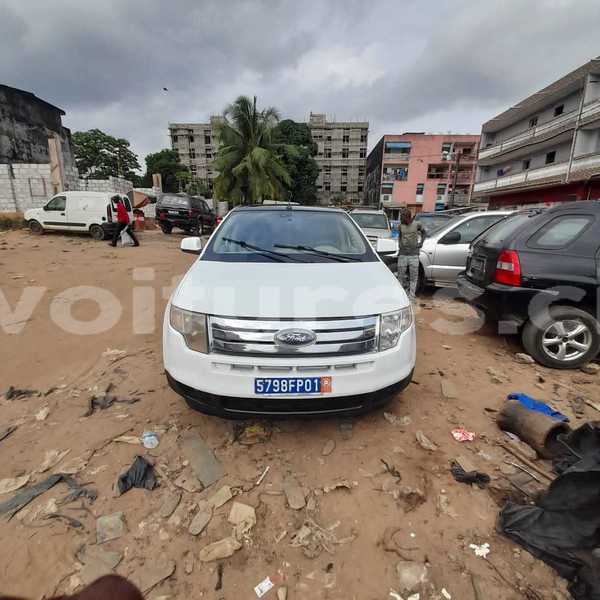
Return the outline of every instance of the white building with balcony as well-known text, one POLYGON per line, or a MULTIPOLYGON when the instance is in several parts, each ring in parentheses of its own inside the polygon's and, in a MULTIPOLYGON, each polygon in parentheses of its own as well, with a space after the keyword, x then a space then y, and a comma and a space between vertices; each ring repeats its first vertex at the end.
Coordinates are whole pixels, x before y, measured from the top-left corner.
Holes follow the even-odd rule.
POLYGON ((488 121, 482 127, 475 182, 473 188, 473 198, 480 202, 486 202, 492 207, 513 207, 539 205, 575 200, 600 198, 600 57, 594 59, 488 121))

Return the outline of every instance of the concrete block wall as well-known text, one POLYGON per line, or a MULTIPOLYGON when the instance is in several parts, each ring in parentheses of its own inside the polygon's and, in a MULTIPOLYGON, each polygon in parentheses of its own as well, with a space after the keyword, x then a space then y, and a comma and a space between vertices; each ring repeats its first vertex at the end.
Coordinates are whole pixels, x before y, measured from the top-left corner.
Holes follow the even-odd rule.
POLYGON ((131 181, 122 178, 110 177, 106 180, 82 179, 78 179, 75 185, 74 190, 102 192, 113 192, 122 194, 126 194, 133 189, 133 185, 131 181))
POLYGON ((51 184, 50 164, 17 164, 9 165, 3 163, 0 167, 0 212, 11 212, 24 211, 30 208, 43 206, 54 191, 51 184))

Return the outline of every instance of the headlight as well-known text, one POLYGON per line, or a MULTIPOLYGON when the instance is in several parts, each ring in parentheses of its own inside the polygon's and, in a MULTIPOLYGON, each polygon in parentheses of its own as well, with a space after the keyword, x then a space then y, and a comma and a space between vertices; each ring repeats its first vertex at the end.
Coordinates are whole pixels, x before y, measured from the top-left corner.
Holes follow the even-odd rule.
POLYGON ((402 333, 408 329, 412 323, 413 319, 412 308, 409 306, 400 310, 380 315, 379 351, 383 351, 392 348, 396 346, 402 333))
POLYGON ((197 313, 185 310, 171 304, 170 313, 170 325, 183 336, 187 346, 194 351, 206 354, 208 351, 207 320, 205 314, 197 313))

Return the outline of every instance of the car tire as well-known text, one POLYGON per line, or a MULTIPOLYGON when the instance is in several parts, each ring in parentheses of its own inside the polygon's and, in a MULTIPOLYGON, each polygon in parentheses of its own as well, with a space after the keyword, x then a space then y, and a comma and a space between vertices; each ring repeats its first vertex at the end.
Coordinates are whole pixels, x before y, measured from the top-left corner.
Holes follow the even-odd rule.
POLYGON ((166 234, 171 234, 172 232, 172 225, 169 223, 162 223, 161 221, 160 226, 160 227, 163 233, 166 234))
POLYGON ((89 227, 89 232, 91 236, 94 240, 101 241, 105 239, 105 234, 104 230, 100 225, 94 224, 89 227))
POLYGON ((558 369, 575 369, 595 358, 600 350, 600 324, 590 313, 571 306, 556 306, 550 308, 545 317, 527 321, 522 332, 522 342, 525 349, 536 361, 545 366, 558 369))
POLYGON ((44 233, 44 229, 42 225, 36 220, 29 220, 28 225, 30 232, 36 235, 40 235, 44 233))

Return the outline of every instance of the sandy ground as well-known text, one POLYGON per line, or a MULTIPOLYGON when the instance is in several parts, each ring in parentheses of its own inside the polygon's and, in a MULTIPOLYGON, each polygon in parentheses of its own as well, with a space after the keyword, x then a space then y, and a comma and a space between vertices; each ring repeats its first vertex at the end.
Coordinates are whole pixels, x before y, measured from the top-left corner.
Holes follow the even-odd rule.
MULTIPOLYGON (((549 569, 494 531, 498 505, 489 491, 455 482, 449 471, 450 460, 463 454, 501 486, 506 468, 493 415, 509 392, 521 391, 551 403, 572 417, 570 398, 575 391, 589 397, 599 394, 598 377, 519 364, 513 358, 519 344, 494 335, 489 326, 464 334, 478 323, 470 307, 436 296, 428 296, 418 314, 418 359, 414 382, 385 409, 404 420, 394 424, 385 419, 383 409, 353 421, 351 430, 341 420, 291 421, 261 424, 271 437, 246 446, 235 440, 233 423, 192 412, 166 385, 161 362, 160 323, 169 287, 194 259, 178 251, 180 236, 149 232, 140 235, 141 248, 113 249, 85 237, 48 234, 37 238, 25 232, 0 233, 0 317, 0 391, 12 386, 52 393, 9 401, 0 396, 0 428, 17 424, 17 429, 0 443, 0 480, 30 473, 34 483, 80 459, 76 480, 98 490, 96 502, 81 500, 57 508, 60 513, 78 519, 84 527, 70 528, 64 520, 43 518, 68 491, 60 482, 10 519, 0 518, 0 592, 38 598, 75 589, 82 581, 82 565, 75 556, 80 546, 96 544, 96 517, 122 511, 126 525, 123 535, 100 546, 124 555, 115 572, 137 579, 141 568, 156 573, 160 564, 172 559, 176 571, 148 592, 151 597, 190 598, 255 598, 254 587, 267 576, 288 589, 288 598, 382 600, 399 587, 396 566, 402 557, 430 564, 428 598, 447 598, 484 600, 473 593, 472 576, 479 582, 487 600, 519 598, 561 598, 566 585, 549 569), (200 563, 198 553, 208 544, 232 534, 228 518, 232 501, 215 510, 205 532, 194 538, 187 528, 201 501, 228 483, 239 501, 255 507, 257 522, 234 555, 219 562, 200 563), (113 328, 96 334, 74 335, 57 326, 51 317, 69 305, 64 291, 76 286, 100 286, 121 300, 122 314, 113 328), (179 475, 192 475, 181 442, 188 429, 199 433, 225 467, 224 479, 203 492, 185 493, 173 516, 163 519, 158 511, 179 475), (160 467, 160 487, 153 490, 133 489, 117 498, 112 491, 117 477, 128 468, 139 453, 160 467), (93 388, 102 390, 111 382, 117 396, 141 398, 136 404, 117 404, 84 417, 93 388), (326 547, 310 550, 292 545, 292 537, 306 520, 321 525, 326 547), (292 474, 308 494, 308 509, 291 510, 282 492, 283 479, 292 474), (157 431, 161 444, 155 449, 110 441, 120 435, 140 436, 145 429, 157 431), (6 300, 13 311, 25 288, 39 300, 31 314, 7 314, 6 300), (67 457, 45 473, 37 472, 48 450, 69 450, 67 457), (474 442, 457 443, 449 433, 459 425, 478 434, 474 442), (154 266, 154 279, 142 281, 145 297, 134 298, 133 287, 149 273, 135 269, 154 266), (477 557, 468 545, 488 542, 491 550, 487 559, 477 557), (419 429, 438 446, 429 452, 415 442, 419 429), (444 398, 440 382, 453 382, 457 398, 444 398), (351 486, 323 493, 322 489, 343 479, 351 486), (398 471, 402 481, 385 472, 381 458, 398 471), (149 332, 132 335, 135 302, 138 328, 149 332), (336 444, 330 455, 323 455, 323 447, 331 440, 336 444), (498 383, 491 382, 489 366, 499 374, 498 383), (260 485, 255 482, 267 466, 271 468, 260 485), (102 355, 108 349, 123 350, 126 354, 102 355), (221 570, 222 589, 215 589, 221 570)), ((72 304, 72 317, 85 321, 96 320, 100 307, 87 299, 72 304)), ((573 423, 597 417, 591 407, 573 423)), ((0 503, 14 495, 0 495, 0 503)), ((273 589, 265 598, 278 597, 273 589)))

